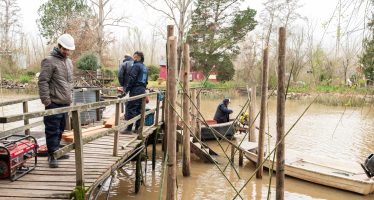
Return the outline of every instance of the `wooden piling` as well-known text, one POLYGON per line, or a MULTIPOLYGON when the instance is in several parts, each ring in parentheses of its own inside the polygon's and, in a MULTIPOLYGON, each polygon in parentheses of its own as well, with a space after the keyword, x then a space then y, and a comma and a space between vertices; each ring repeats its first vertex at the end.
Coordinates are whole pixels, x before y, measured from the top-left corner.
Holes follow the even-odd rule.
POLYGON ((251 89, 251 100, 249 108, 249 131, 249 138, 248 138, 250 142, 255 142, 256 140, 256 133, 255 135, 256 127, 255 121, 256 115, 256 85, 253 85, 251 89))
MULTIPOLYGON (((172 36, 174 36, 174 26, 172 25, 168 25, 167 28, 167 39, 166 52, 167 70, 166 88, 165 99, 166 99, 170 98, 168 97, 169 85, 170 85, 169 80, 169 58, 170 46, 169 42, 169 38, 172 36)), ((168 113, 169 113, 168 111, 169 105, 168 107, 168 103, 166 100, 166 106, 162 108, 165 109, 165 113, 164 129, 164 133, 162 150, 165 152, 166 149, 168 136, 167 137, 168 129, 168 124, 167 124, 169 120, 167 119, 169 118, 168 113)))
MULTIPOLYGON (((97 108, 96 111, 96 120, 99 121, 101 120, 100 112, 100 108, 97 108)), ((95 93, 96 98, 96 102, 99 102, 100 100, 100 90, 96 90, 95 93)))
MULTIPOLYGON (((116 131, 114 134, 114 139, 113 152, 113 156, 117 156, 118 155, 118 151, 119 135, 119 131, 116 131)), ((118 126, 119 122, 120 114, 120 103, 116 103, 115 112, 115 127, 118 126)))
POLYGON ((263 52, 263 63, 262 78, 262 82, 261 103, 260 124, 259 136, 258 143, 258 150, 257 163, 256 167, 259 168, 259 169, 256 174, 257 179, 258 178, 262 178, 263 172, 263 166, 261 165, 264 159, 264 140, 266 125, 266 113, 267 101, 268 81, 268 48, 265 48, 263 52))
POLYGON ((191 160, 190 155, 190 133, 188 125, 190 124, 190 104, 189 95, 190 91, 189 86, 190 62, 189 51, 189 46, 188 44, 184 44, 183 49, 183 64, 184 68, 183 85, 184 89, 183 102, 183 119, 185 123, 184 122, 183 129, 183 168, 182 170, 183 176, 190 176, 190 164, 191 160))
MULTIPOLYGON (((23 113, 28 113, 28 101, 24 101, 22 104, 23 104, 23 113)), ((29 123, 29 119, 24 119, 24 125, 28 125, 29 123)), ((25 131, 25 135, 30 135, 30 129, 26 129, 25 131)))
POLYGON ((141 167, 142 153, 139 153, 136 158, 136 162, 135 179, 135 193, 137 194, 139 192, 141 183, 141 169, 142 171, 141 167))
POLYGON ((168 161, 167 195, 167 200, 175 200, 177 195, 176 188, 176 129, 176 116, 175 112, 172 108, 176 108, 176 87, 177 65, 177 40, 175 36, 173 36, 168 38, 169 48, 169 62, 168 69, 169 67, 168 80, 169 84, 168 93, 168 97, 170 105, 168 109, 167 138, 168 136, 167 143, 167 148, 168 156, 167 163, 168 161))
POLYGON ((141 112, 140 125, 137 131, 138 137, 138 139, 143 140, 144 136, 143 138, 143 129, 145 121, 146 104, 146 97, 145 97, 142 99, 141 112))
POLYGON ((284 167, 285 163, 285 142, 281 140, 284 136, 285 132, 284 124, 285 120, 285 65, 286 43, 286 31, 284 27, 279 28, 279 38, 278 61, 278 80, 277 103, 277 143, 279 143, 276 153, 276 200, 284 200, 284 187, 285 171, 284 167))
MULTIPOLYGON (((198 137, 201 141, 201 139, 200 135, 197 135, 197 110, 195 106, 192 106, 191 109, 192 109, 192 113, 191 128, 193 132, 192 134, 196 135, 196 137, 198 137)), ((194 105, 197 105, 197 99, 196 101, 197 95, 197 91, 196 89, 192 89, 191 92, 191 98, 193 102, 194 105)))
POLYGON ((243 166, 243 151, 239 150, 239 166, 243 166))
POLYGON ((235 153, 235 149, 236 150, 234 145, 231 145, 231 161, 233 165, 234 163, 235 153))
POLYGON ((84 188, 84 179, 85 181, 84 172, 84 168, 83 149, 83 144, 82 131, 80 119, 80 112, 77 110, 73 110, 75 111, 72 111, 72 123, 74 131, 74 141, 75 155, 76 175, 76 186, 79 187, 84 188))

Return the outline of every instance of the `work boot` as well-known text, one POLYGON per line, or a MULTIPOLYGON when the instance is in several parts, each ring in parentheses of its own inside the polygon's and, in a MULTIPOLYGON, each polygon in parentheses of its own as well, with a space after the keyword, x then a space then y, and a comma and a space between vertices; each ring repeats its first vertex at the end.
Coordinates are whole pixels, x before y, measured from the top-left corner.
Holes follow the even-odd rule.
POLYGON ((63 155, 57 159, 60 160, 65 159, 69 159, 70 157, 71 156, 64 154, 66 155, 63 155))
POLYGON ((133 132, 125 129, 119 132, 122 134, 129 135, 131 135, 133 134, 133 132))
POLYGON ((52 156, 48 156, 48 163, 50 168, 58 168, 58 161, 52 156))

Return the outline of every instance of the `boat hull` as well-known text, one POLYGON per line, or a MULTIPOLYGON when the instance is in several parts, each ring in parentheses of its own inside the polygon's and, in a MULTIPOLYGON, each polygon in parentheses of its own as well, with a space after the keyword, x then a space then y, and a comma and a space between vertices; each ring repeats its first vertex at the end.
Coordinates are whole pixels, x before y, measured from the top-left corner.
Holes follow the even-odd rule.
MULTIPOLYGON (((204 140, 215 140, 215 138, 213 132, 210 128, 211 128, 217 131, 223 135, 225 135, 226 138, 230 139, 234 136, 235 132, 235 128, 233 124, 232 126, 233 121, 231 121, 229 122, 217 124, 211 124, 210 127, 202 126, 201 129, 201 139, 204 140)), ((218 138, 222 138, 220 137, 217 135, 218 138)))
MULTIPOLYGON (((318 157, 313 158, 308 155, 307 158, 292 155, 286 158, 285 163, 285 175, 296 178, 310 182, 352 192, 358 193, 364 195, 370 194, 374 192, 374 180, 367 177, 364 172, 357 163, 349 163, 338 160, 326 159, 316 158, 318 157)), ((248 159, 254 162, 257 162, 257 154, 250 152, 246 152, 245 155, 248 159)), ((272 166, 272 161, 266 160, 264 164, 264 167, 268 168, 272 166)), ((275 170, 275 163, 274 168, 275 170)))

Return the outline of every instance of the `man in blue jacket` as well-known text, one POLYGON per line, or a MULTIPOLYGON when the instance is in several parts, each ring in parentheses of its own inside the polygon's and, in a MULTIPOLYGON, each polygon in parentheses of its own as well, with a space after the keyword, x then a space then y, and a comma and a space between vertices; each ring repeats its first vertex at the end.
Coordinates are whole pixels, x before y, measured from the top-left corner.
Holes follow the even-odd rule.
POLYGON ((226 98, 225 98, 222 103, 218 105, 214 118, 214 120, 218 122, 216 123, 222 123, 229 122, 229 115, 234 112, 230 109, 228 109, 228 104, 230 103, 230 99, 226 98))
POLYGON ((118 80, 123 89, 124 94, 125 94, 126 88, 128 84, 129 80, 129 73, 130 69, 133 64, 133 59, 130 54, 126 53, 124 58, 123 63, 120 64, 119 69, 118 76, 118 80))
MULTIPOLYGON (((148 83, 148 71, 147 67, 143 64, 144 60, 144 56, 143 52, 139 51, 136 51, 133 56, 134 62, 129 72, 129 79, 128 84, 125 91, 126 93, 129 92, 129 96, 131 97, 143 94, 145 94, 147 85, 148 83)), ((126 111, 126 117, 125 115, 126 120, 129 120, 141 114, 141 111, 142 99, 136 99, 138 100, 129 101, 126 106, 127 106, 126 111)), ((132 129, 132 125, 129 125, 124 133, 131 133, 132 129)), ((135 128, 136 132, 140 126, 140 120, 137 120, 135 128)))

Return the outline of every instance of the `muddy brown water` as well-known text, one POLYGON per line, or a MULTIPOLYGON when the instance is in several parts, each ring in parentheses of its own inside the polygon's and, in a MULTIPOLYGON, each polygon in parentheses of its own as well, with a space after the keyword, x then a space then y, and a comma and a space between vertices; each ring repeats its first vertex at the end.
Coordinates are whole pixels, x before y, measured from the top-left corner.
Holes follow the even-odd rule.
MULTIPOLYGON (((335 158, 353 162, 363 162, 370 153, 374 153, 374 109, 370 106, 353 108, 337 107, 313 104, 304 116, 286 138, 286 148, 298 151, 306 155, 310 154, 330 158, 335 158)), ((191 177, 184 178, 181 173, 181 151, 178 156, 178 199, 188 200, 209 199, 215 200, 232 199, 236 193, 230 184, 213 164, 205 164, 192 155, 191 172, 191 177)), ((162 180, 161 175, 163 170, 162 153, 158 145, 156 167, 155 171, 151 171, 151 162, 148 161, 144 184, 138 194, 134 194, 135 163, 131 163, 125 166, 123 170, 119 171, 117 176, 114 180, 110 194, 110 199, 132 199, 136 200, 159 199, 160 190, 163 190, 161 198, 165 200, 166 186, 166 180, 164 180, 164 187, 160 187, 162 180)), ((374 200, 374 194, 364 196, 327 187, 307 182, 293 178, 287 177, 285 184, 285 199, 297 200, 304 199, 370 200, 374 200)), ((266 169, 262 180, 252 179, 241 193, 243 199, 268 199, 269 176, 266 169)), ((244 167, 238 167, 236 157, 236 167, 241 178, 239 179, 231 166, 226 170, 225 174, 237 190, 241 188, 253 173, 255 167, 244 158, 244 167)), ((310 102, 286 100, 286 131, 291 127, 308 105, 310 102)), ((201 111, 206 119, 213 118, 216 107, 220 102, 221 98, 206 98, 202 97, 201 111)), ((269 102, 269 133, 275 136, 276 125, 276 101, 272 98, 269 102)), ((230 106, 234 111, 233 119, 247 100, 244 96, 232 99, 230 106)), ((17 114, 22 112, 21 104, 0 108, 0 115, 17 114)), ((208 145, 220 153, 219 165, 222 169, 227 162, 223 155, 222 151, 215 141, 210 141, 208 145)), ((42 110, 42 106, 38 100, 30 104, 30 111, 42 110)), ((275 199, 275 180, 273 177, 270 186, 270 199, 275 199)), ((7 129, 18 126, 14 124, 0 125, 0 129, 7 129)), ((269 141, 266 139, 266 143, 274 144, 275 137, 269 141)), ((106 194, 102 194, 99 199, 105 199, 106 194)), ((259 110, 259 98, 256 105, 259 110)), ((9 96, 2 99, 10 100, 9 96)), ((148 152, 151 157, 151 148, 148 152)), ((20 98, 17 96, 12 99, 20 98)), ((224 147, 228 144, 223 143, 224 147)))

